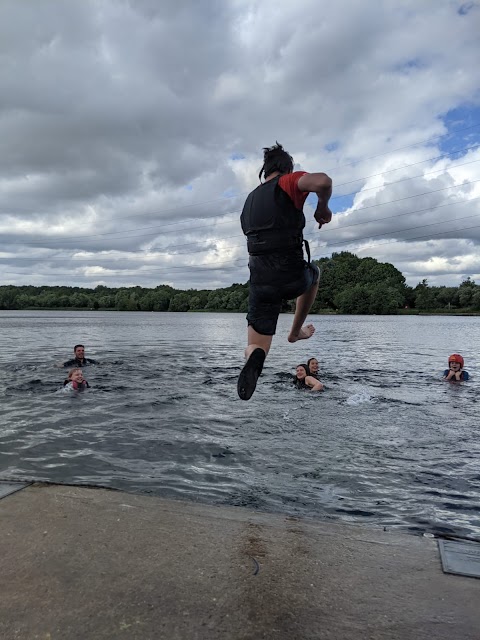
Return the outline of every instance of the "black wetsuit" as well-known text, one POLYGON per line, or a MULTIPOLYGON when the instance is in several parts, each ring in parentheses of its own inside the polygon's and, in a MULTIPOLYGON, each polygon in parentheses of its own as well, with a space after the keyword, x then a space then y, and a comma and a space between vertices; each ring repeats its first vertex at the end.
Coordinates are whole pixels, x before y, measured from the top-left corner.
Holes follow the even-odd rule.
POLYGON ((97 364, 97 361, 87 358, 83 358, 82 360, 75 358, 73 359, 68 361, 63 364, 64 367, 80 368, 92 364, 97 364))

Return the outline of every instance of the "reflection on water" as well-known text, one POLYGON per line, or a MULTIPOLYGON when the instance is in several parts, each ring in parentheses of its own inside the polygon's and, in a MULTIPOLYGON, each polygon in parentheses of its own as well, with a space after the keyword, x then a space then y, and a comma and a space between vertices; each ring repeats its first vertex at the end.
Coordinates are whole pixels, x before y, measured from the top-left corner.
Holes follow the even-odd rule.
POLYGON ((98 484, 139 492, 295 514, 373 524, 410 530, 480 535, 480 417, 475 353, 480 340, 480 318, 400 317, 311 317, 318 330, 311 340, 291 345, 285 341, 291 316, 281 316, 276 339, 256 393, 248 404, 236 398, 236 381, 243 355, 246 320, 239 314, 0 312, 1 387, 0 478, 98 484), (85 342, 86 354, 102 362, 83 371, 92 388, 83 394, 62 392, 65 371, 54 365, 70 358, 74 343, 85 342), (316 395, 294 389, 290 381, 294 366, 312 356, 318 357, 326 392, 316 395), (459 386, 439 381, 449 353, 463 353, 472 380, 459 386))

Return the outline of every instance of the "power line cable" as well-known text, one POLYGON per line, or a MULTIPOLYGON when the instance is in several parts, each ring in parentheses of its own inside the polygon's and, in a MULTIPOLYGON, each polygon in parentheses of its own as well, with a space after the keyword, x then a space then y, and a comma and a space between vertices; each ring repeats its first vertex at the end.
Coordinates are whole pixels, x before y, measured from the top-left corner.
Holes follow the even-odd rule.
POLYGON ((406 165, 392 169, 387 170, 376 174, 372 174, 368 176, 361 177, 350 181, 341 183, 335 187, 343 186, 362 180, 366 180, 374 177, 378 177, 390 173, 421 164, 426 162, 439 160, 446 157, 451 158, 451 156, 461 152, 461 151, 476 150, 480 146, 479 144, 475 144, 470 146, 465 147, 457 151, 444 154, 406 165))
MULTIPOLYGON (((442 188, 408 196, 385 202, 364 206, 354 210, 355 213, 365 210, 399 202, 422 196, 429 195, 450 189, 453 189, 477 183, 480 179, 462 183, 461 185, 443 187, 442 188)), ((148 237, 158 235, 155 233, 144 234, 128 235, 115 238, 115 240, 127 240, 131 238, 148 237)), ((231 236, 226 236, 219 238, 203 240, 205 242, 211 242, 229 240, 229 239, 243 236, 243 234, 235 234, 231 236)), ((197 244, 199 241, 194 242, 172 245, 166 248, 175 248, 197 244)), ((329 229, 327 227, 323 230, 333 232, 335 229, 329 229)), ((365 221, 357 224, 367 224, 372 221, 365 221)), ((149 250, 135 250, 135 252, 144 252, 149 250)), ((49 244, 66 244, 54 242, 49 244)), ((42 245, 46 243, 38 243, 42 245)))
MULTIPOLYGON (((434 190, 385 202, 366 206, 353 210, 356 212, 364 210, 369 208, 373 208, 401 201, 450 189, 466 186, 470 184, 475 184, 478 180, 463 182, 461 185, 449 186, 434 190)), ((127 233, 128 235, 112 238, 112 240, 128 240, 132 238, 146 237, 159 235, 155 233, 141 234, 130 235, 129 231, 115 232, 113 233, 127 233)), ((72 240, 67 240, 60 242, 55 240, 49 243, 49 245, 54 245, 61 244, 62 246, 66 244, 77 244, 78 241, 72 240)), ((24 241, 20 243, 8 243, 12 245, 19 244, 28 244, 28 246, 41 246, 45 245, 45 242, 32 243, 25 243, 24 241)), ((240 237, 244 234, 236 234, 232 236, 226 236, 217 240, 227 240, 236 237, 240 237)), ((109 233, 110 234, 95 234, 91 236, 85 236, 88 238, 108 236, 114 235, 109 233)), ((180 245, 174 245, 174 247, 196 244, 198 242, 193 242, 180 245)), ((203 227, 195 228, 195 230, 202 229, 203 227)), ((149 228, 156 228, 156 225, 149 228)), ((147 251, 145 250, 136 250, 139 251, 147 251)))
POLYGON ((321 229, 325 232, 329 232, 342 231, 347 228, 355 226, 359 226, 389 219, 396 218, 432 210, 448 206, 454 206, 458 204, 464 204, 472 202, 480 199, 480 196, 473 198, 460 200, 455 202, 448 202, 444 204, 433 207, 428 207, 421 209, 416 210, 402 213, 398 213, 388 216, 380 218, 376 218, 366 221, 348 224, 341 227, 335 229, 329 228, 321 229))
MULTIPOLYGON (((329 200, 337 199, 357 194, 358 193, 364 193, 368 191, 383 188, 403 182, 411 180, 418 178, 422 178, 438 173, 442 171, 448 175, 444 168, 436 170, 414 176, 404 178, 372 187, 367 188, 344 194, 333 197, 329 200)), ((479 162, 480 160, 474 160, 470 161, 456 165, 451 165, 448 169, 453 169, 467 165, 479 162)))
POLYGON ((362 162, 384 156, 385 155, 423 144, 431 141, 460 133, 464 131, 479 127, 480 123, 477 123, 461 129, 454 130, 445 134, 440 134, 412 144, 401 147, 372 156, 362 158, 358 161, 352 161, 342 165, 325 170, 330 171, 336 168, 341 168, 345 166, 349 166, 358 162, 362 162))
MULTIPOLYGON (((460 149, 460 150, 449 152, 436 157, 409 164, 369 176, 362 177, 336 185, 336 188, 359 181, 383 175, 395 171, 426 162, 440 159, 444 157, 449 157, 466 150, 476 149, 480 145, 474 144, 460 149)), ((230 196, 224 196, 206 201, 188 204, 177 207, 170 208, 147 214, 141 214, 150 216, 179 211, 183 209, 212 203, 243 196, 250 192, 243 192, 230 196)), ((412 147, 434 139, 444 137, 459 132, 480 126, 480 123, 450 133, 444 134, 394 150, 366 158, 367 160, 382 156, 400 150, 412 147)), ((214 214, 213 216, 197 217, 188 218, 180 222, 177 221, 169 223, 165 223, 163 226, 178 224, 192 220, 207 219, 213 217, 220 217, 231 214, 226 214, 214 214)), ((133 215, 115 217, 115 221, 123 219, 137 218, 138 214, 133 215)), ((349 194, 345 194, 338 196, 334 196, 332 199, 353 195, 359 191, 349 194)), ((340 168, 344 166, 348 166, 356 161, 351 162, 336 168, 340 168)), ((76 236, 79 237, 94 237, 92 236, 76 236)), ((97 235, 109 235, 107 234, 94 234, 97 235)), ((66 239, 72 236, 65 236, 66 239)), ((333 169, 328 169, 325 171, 330 171, 333 169)), ((393 182, 387 184, 394 184, 393 182)))
MULTIPOLYGON (((63 276, 71 278, 79 278, 94 277, 98 279, 102 279, 106 277, 129 278, 141 277, 146 278, 152 271, 148 273, 136 274, 82 274, 61 273, 47 274, 36 274, 42 277, 56 277, 63 276)), ((440 232, 403 239, 399 240, 402 242, 408 242, 420 239, 429 238, 450 233, 451 234, 479 228, 480 225, 475 225, 464 228, 447 230, 440 232)), ((160 270, 165 271, 170 270, 174 268, 190 270, 194 268, 196 272, 201 271, 216 271, 220 267, 208 267, 205 269, 195 266, 187 267, 184 266, 180 267, 171 266, 160 270)), ((398 243, 397 239, 375 244, 373 248, 387 244, 398 243)), ((7 275, 26 275, 25 273, 19 272, 3 272, 7 275)), ((238 266, 233 266, 226 268, 221 271, 228 270, 238 269, 238 266)), ((362 251, 370 247, 360 247, 355 251, 362 251)), ((231 264, 231 261, 221 263, 217 263, 218 265, 225 264, 231 264)), ((350 244, 357 242, 357 240, 352 240, 350 244)), ((407 230, 418 228, 414 227, 407 230)))
MULTIPOLYGON (((388 219, 401 217, 418 213, 435 210, 447 206, 454 206, 460 204, 466 204, 478 200, 478 197, 437 205, 402 213, 393 214, 393 215, 350 224, 334 229, 326 227, 322 231, 322 235, 327 231, 331 233, 336 231, 340 232, 347 228, 355 226, 360 226, 377 222, 388 219)), ((102 258, 101 257, 83 258, 77 260, 68 256, 57 256, 19 257, 13 256, 12 258, 16 260, 39 262, 51 262, 55 260, 63 261, 68 260, 75 262, 83 263, 88 262, 113 261, 117 258, 113 256, 102 258)), ((154 255, 191 255, 204 252, 209 251, 209 247, 199 249, 196 251, 185 252, 173 254, 167 250, 182 248, 186 246, 197 245, 198 241, 190 243, 185 243, 168 247, 162 251, 156 251, 154 255)), ((381 205, 395 203, 416 196, 411 196, 406 198, 400 199, 377 205, 372 205, 355 210, 355 212, 381 205)), ((227 250, 246 246, 243 244, 231 245, 222 248, 222 250, 227 250)), ((222 241, 237 237, 243 237, 243 233, 219 239, 222 241)), ((446 188, 420 194, 421 195, 428 195, 445 189, 446 188)), ((211 242, 213 243, 219 240, 211 239, 200 242, 211 242)), ((145 253, 144 249, 128 253, 145 253)), ((438 221, 433 224, 442 224, 443 221, 438 221)), ((0 260, 7 260, 10 258, 0 258, 0 260)), ((126 259, 119 255, 118 259, 126 259)), ((479 182, 479 180, 472 182, 479 182)))
MULTIPOLYGON (((412 238, 401 239, 400 242, 409 242, 415 240, 427 238, 431 238, 432 236, 436 236, 450 233, 453 234, 464 231, 469 230, 476 229, 480 227, 480 225, 474 225, 474 226, 462 228, 460 229, 448 230, 436 233, 429 234, 420 236, 416 236, 412 238)), ((374 247, 380 246, 385 244, 389 244, 398 243, 398 239, 394 239, 389 241, 375 244, 374 247)), ((356 251, 363 251, 369 247, 357 248, 356 251)))
MULTIPOLYGON (((62 276, 76 278, 95 277, 93 278, 114 277, 148 277, 150 273, 156 274, 158 272, 169 271, 173 269, 178 270, 186 270, 189 274, 193 268, 197 272, 207 272, 209 271, 228 270, 228 271, 237 269, 241 266, 233 264, 231 260, 227 261, 219 262, 213 262, 212 265, 217 265, 219 266, 201 268, 195 265, 170 266, 152 270, 148 272, 129 274, 124 274, 123 272, 115 274, 107 274, 103 273, 95 274, 75 274, 69 273, 35 274, 44 277, 51 277, 62 276), (220 265, 232 265, 228 267, 220 267, 220 265)), ((11 275, 32 275, 31 272, 26 273, 20 272, 3 272, 4 274, 11 275)), ((247 262, 246 258, 237 258, 234 262, 242 261, 244 264, 243 266, 247 267, 247 262)))
MULTIPOLYGON (((201 271, 209 271, 213 269, 209 266, 204 268, 193 265, 171 265, 166 267, 162 267, 158 269, 150 269, 149 271, 135 274, 105 274, 82 274, 76 277, 118 277, 122 275, 126 277, 147 277, 153 273, 175 270, 185 270, 190 272, 194 268, 196 272, 201 271)), ((470 216, 466 216, 452 220, 438 221, 424 225, 419 225, 408 228, 395 230, 390 233, 402 233, 404 232, 450 222, 456 222, 478 216, 479 214, 474 214, 470 216)), ((322 247, 322 250, 342 244, 356 244, 364 240, 386 235, 386 231, 378 234, 365 236, 360 238, 331 242, 322 247)), ((419 236, 419 238, 434 236, 446 233, 452 233, 477 228, 480 224, 475 226, 458 229, 448 230, 436 233, 429 234, 426 236, 419 236)), ((212 265, 224 265, 231 264, 230 269, 239 268, 232 263, 238 263, 240 260, 245 262, 245 258, 238 258, 233 261, 226 261, 217 263, 213 262, 212 265)), ((53 278, 56 274, 41 274, 53 278)), ((399 241, 407 241, 412 240, 407 238, 399 241)), ((187 253, 179 255, 191 255, 191 253, 187 253)), ((220 267, 214 267, 215 271, 220 267)), ((59 275, 69 275, 67 274, 57 274, 59 275)), ((4 272, 11 274, 13 272, 4 272)), ((446 205, 438 205, 441 207, 446 205)), ((434 209, 439 207, 431 207, 434 209)))
POLYGON ((455 222, 462 220, 478 217, 480 213, 479 213, 450 220, 439 221, 422 225, 417 225, 413 227, 402 229, 389 230, 381 233, 372 235, 370 234, 366 236, 354 239, 331 242, 327 243, 326 247, 336 246, 340 244, 348 244, 354 242, 356 243, 361 241, 367 239, 384 236, 390 234, 403 233, 404 231, 408 231, 432 226, 436 226, 440 224, 455 222))

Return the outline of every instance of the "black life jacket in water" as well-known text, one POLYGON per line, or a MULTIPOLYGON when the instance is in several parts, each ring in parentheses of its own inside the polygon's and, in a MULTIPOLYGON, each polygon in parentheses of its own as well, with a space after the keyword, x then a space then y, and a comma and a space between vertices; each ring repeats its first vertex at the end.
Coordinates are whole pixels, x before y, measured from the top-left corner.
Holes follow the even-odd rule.
POLYGON ((248 253, 252 256, 269 254, 280 250, 302 248, 303 240, 303 229, 305 225, 305 217, 302 210, 297 209, 289 196, 278 184, 280 175, 258 186, 247 198, 240 218, 242 229, 247 238, 248 253))

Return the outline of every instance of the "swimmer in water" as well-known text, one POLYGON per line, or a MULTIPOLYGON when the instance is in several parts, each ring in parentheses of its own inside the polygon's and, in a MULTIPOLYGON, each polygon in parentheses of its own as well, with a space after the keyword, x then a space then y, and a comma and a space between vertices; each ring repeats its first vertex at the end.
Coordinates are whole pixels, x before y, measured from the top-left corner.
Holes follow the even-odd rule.
POLYGON ((82 391, 90 387, 89 383, 84 379, 82 369, 76 368, 70 371, 67 379, 63 382, 64 387, 70 385, 73 390, 82 391))
POLYGON ((311 376, 317 379, 318 379, 319 373, 319 364, 317 359, 313 357, 308 360, 307 361, 307 366, 311 376))
POLYGON ((449 356, 448 363, 449 368, 444 371, 443 378, 444 380, 454 382, 461 381, 465 381, 469 379, 469 373, 463 369, 464 363, 463 357, 459 354, 453 354, 449 356))
POLYGON ((74 358, 63 363, 63 367, 81 367, 86 366, 92 364, 98 364, 98 362, 92 359, 85 357, 85 349, 84 345, 78 344, 74 346, 74 358))
POLYGON ((319 364, 317 359, 313 357, 307 361, 307 367, 310 375, 314 378, 319 381, 319 364))
POLYGON ((313 391, 323 391, 324 387, 322 383, 309 374, 308 366, 304 364, 299 364, 296 368, 296 374, 294 379, 294 383, 297 389, 310 389, 313 391))

